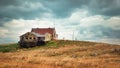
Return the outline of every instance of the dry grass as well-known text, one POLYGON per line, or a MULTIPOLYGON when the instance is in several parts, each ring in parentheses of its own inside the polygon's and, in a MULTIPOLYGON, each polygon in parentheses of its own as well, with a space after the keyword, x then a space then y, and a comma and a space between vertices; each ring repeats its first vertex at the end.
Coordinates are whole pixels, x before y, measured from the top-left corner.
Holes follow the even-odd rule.
POLYGON ((52 47, 44 48, 33 50, 24 51, 21 50, 18 52, 0 53, 0 68, 120 68, 120 46, 118 45, 113 45, 98 43, 84 42, 80 42, 62 41, 57 41, 55 42, 59 43, 59 47, 52 47), (86 45, 90 45, 91 46, 86 46, 86 45), (60 45, 61 43, 61 47, 60 45), (65 45, 62 45, 63 44, 65 45))

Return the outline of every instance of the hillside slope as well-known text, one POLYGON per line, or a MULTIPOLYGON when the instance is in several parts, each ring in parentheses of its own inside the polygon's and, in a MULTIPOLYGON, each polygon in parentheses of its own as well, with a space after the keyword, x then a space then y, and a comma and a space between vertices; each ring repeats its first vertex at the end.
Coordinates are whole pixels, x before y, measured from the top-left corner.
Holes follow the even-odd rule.
POLYGON ((46 45, 47 46, 41 46, 33 48, 25 49, 18 49, 17 51, 13 52, 5 52, 7 53, 0 52, 0 68, 120 68, 120 46, 118 45, 114 45, 99 43, 90 42, 78 41, 64 41, 60 40, 62 41, 55 41, 46 45))

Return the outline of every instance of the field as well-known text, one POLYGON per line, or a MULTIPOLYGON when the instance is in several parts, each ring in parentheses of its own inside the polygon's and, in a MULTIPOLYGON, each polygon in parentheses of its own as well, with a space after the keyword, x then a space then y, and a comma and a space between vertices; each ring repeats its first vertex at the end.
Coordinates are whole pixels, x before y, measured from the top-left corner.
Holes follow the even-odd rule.
POLYGON ((0 46, 0 68, 120 68, 120 45, 116 45, 101 43, 90 42, 80 41, 68 41, 58 40, 60 41, 49 42, 45 45, 43 46, 39 46, 31 48, 22 48, 24 49, 19 48, 17 44, 13 44, 9 45, 0 46))

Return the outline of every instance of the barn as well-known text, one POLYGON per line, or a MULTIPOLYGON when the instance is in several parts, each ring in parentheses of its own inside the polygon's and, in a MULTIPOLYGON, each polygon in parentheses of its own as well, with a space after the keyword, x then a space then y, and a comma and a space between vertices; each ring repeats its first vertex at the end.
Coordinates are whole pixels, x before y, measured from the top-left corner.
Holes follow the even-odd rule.
POLYGON ((47 41, 56 40, 58 35, 56 33, 55 28, 32 28, 31 32, 28 32, 20 36, 20 40, 19 41, 20 47, 32 47, 45 44, 47 41))

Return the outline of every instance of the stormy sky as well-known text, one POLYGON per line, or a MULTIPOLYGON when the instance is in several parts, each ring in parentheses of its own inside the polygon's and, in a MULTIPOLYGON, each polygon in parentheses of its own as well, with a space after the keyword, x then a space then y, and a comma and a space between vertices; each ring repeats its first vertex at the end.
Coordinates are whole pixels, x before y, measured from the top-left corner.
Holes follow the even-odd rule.
POLYGON ((19 36, 29 31, 31 31, 31 28, 44 28, 55 27, 57 32, 59 40, 60 39, 67 39, 72 40, 74 36, 74 39, 76 40, 80 40, 102 42, 116 44, 120 44, 120 0, 0 0, 0 44, 9 43, 19 42, 19 36))

